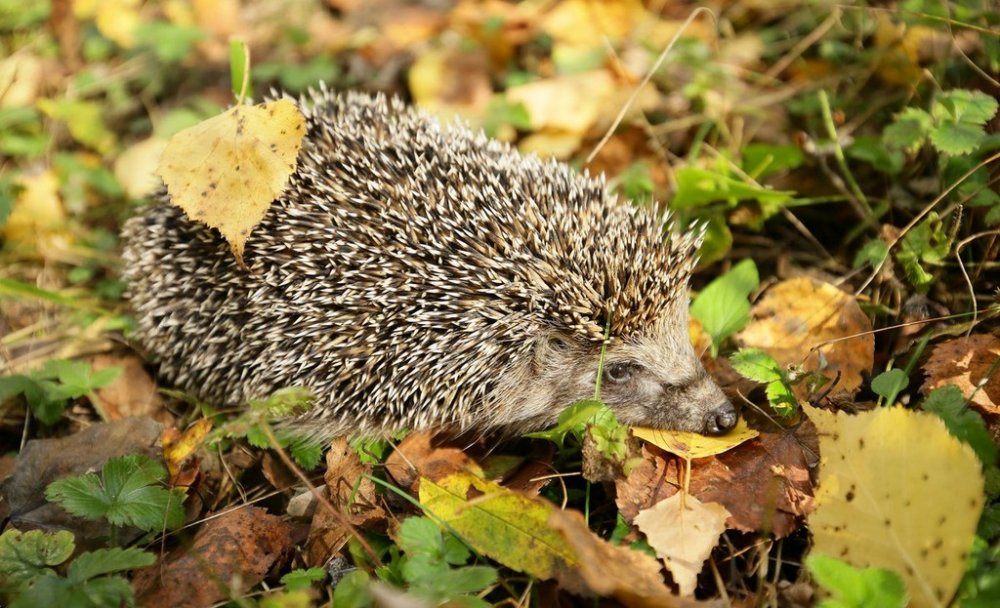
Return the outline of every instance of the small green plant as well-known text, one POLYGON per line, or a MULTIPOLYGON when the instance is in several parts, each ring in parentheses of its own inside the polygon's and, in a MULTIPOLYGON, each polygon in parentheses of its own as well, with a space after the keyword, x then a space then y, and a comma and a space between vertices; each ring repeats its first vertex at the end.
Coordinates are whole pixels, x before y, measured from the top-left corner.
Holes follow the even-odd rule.
POLYGON ((131 526, 147 531, 179 528, 184 522, 183 502, 186 494, 181 488, 168 489, 163 486, 168 472, 164 467, 144 455, 133 454, 109 459, 105 462, 100 476, 93 473, 63 478, 52 483, 45 490, 47 500, 58 504, 72 514, 93 519, 104 518, 112 525, 112 543, 119 527, 131 526))
POLYGON ((269 450, 272 446, 271 436, 275 438, 279 446, 287 450, 298 465, 307 470, 311 470, 317 467, 322 459, 323 445, 313 438, 281 428, 271 429, 271 421, 278 420, 307 411, 312 405, 313 396, 310 390, 300 387, 290 387, 276 391, 265 399, 250 400, 248 410, 240 416, 224 425, 220 429, 218 437, 233 438, 245 437, 252 446, 269 450))
POLYGON ((397 563, 390 567, 392 575, 398 573, 408 586, 408 591, 415 596, 429 600, 437 604, 447 602, 451 605, 470 607, 489 607, 489 603, 471 594, 484 590, 497 582, 497 570, 487 566, 465 566, 471 555, 467 546, 451 533, 443 533, 436 523, 425 517, 410 517, 400 526, 398 545, 405 554, 397 558, 397 563))
POLYGON ((744 348, 735 353, 730 357, 730 361, 736 371, 746 378, 765 384, 766 395, 769 403, 776 413, 782 416, 787 416, 793 413, 797 407, 797 400, 791 388, 793 380, 787 370, 768 354, 762 350, 755 348, 744 348))
POLYGON ((898 575, 890 570, 875 568, 858 569, 837 559, 821 555, 811 555, 806 559, 806 564, 815 580, 833 596, 818 603, 819 608, 863 608, 874 606, 885 608, 903 608, 907 603, 907 591, 904 583, 898 575))
POLYGON ((884 398, 887 405, 893 405, 899 393, 908 386, 909 380, 907 373, 901 369, 894 368, 886 371, 873 378, 871 382, 871 387, 872 391, 884 398))
POLYGON ((116 379, 121 373, 120 368, 113 367, 94 372, 88 363, 68 360, 51 360, 41 370, 25 375, 16 375, 0 378, 0 402, 17 395, 23 395, 32 414, 45 425, 52 425, 60 419, 69 401, 84 396, 89 396, 94 390, 105 386, 116 379))
POLYGON ((35 530, 24 533, 17 530, 9 530, 0 537, 0 594, 10 601, 9 608, 29 608, 43 606, 63 606, 77 608, 116 608, 135 605, 132 588, 125 577, 115 574, 155 564, 155 555, 136 548, 111 548, 82 553, 67 566, 65 576, 60 576, 53 568, 62 564, 73 554, 75 547, 73 535, 66 531, 50 534, 35 530))
POLYGON ((715 279, 704 288, 693 301, 690 311, 691 316, 699 321, 712 340, 712 356, 717 356, 721 345, 724 340, 745 327, 750 320, 750 304, 747 297, 759 288, 759 277, 756 265, 750 259, 741 261, 724 274, 715 279))

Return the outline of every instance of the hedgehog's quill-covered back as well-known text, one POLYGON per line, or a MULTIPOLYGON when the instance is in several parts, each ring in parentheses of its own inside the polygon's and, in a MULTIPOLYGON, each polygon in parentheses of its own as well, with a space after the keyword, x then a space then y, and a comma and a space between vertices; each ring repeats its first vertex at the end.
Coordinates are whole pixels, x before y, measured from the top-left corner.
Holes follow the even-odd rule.
POLYGON ((560 163, 541 161, 458 125, 445 127, 423 113, 394 100, 357 94, 332 95, 324 90, 299 103, 309 128, 291 182, 246 243, 246 271, 238 267, 220 234, 185 217, 164 194, 124 227, 126 277, 141 344, 158 357, 161 375, 171 383, 217 405, 240 404, 283 387, 308 386, 317 396, 317 405, 291 424, 320 438, 419 426, 482 431, 498 428, 520 431, 552 424, 564 406, 593 395, 601 343, 610 325, 602 397, 626 424, 720 433, 735 424, 736 412, 701 367, 687 337, 687 285, 700 235, 670 236, 662 219, 608 195, 602 182, 576 173, 560 163))

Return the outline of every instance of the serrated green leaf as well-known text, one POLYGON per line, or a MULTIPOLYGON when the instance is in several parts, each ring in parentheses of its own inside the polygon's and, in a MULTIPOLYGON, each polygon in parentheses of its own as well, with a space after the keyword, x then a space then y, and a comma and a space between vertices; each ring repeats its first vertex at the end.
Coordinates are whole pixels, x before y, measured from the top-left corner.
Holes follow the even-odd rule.
POLYGON ((46 498, 59 504, 70 513, 89 518, 104 517, 114 526, 130 525, 148 531, 158 530, 165 526, 170 530, 183 524, 184 515, 182 505, 184 498, 183 490, 177 489, 172 491, 156 485, 165 479, 166 471, 161 465, 142 455, 130 455, 109 459, 104 465, 101 478, 94 474, 63 478, 52 483, 46 488, 46 498))
POLYGON ((446 570, 433 580, 434 587, 439 591, 438 597, 451 597, 458 595, 477 592, 495 583, 497 579, 497 573, 494 568, 485 566, 470 566, 461 568, 446 570))
POLYGON ((885 399, 894 399, 897 394, 908 386, 909 379, 906 373, 900 369, 890 369, 873 378, 871 382, 871 390, 885 399))
POLYGON ((998 107, 998 102, 996 98, 983 92, 963 89, 955 89, 938 95, 933 104, 931 113, 933 117, 942 121, 951 121, 982 126, 995 115, 998 107))
POLYGON ((74 535, 70 532, 64 530, 51 534, 36 530, 23 533, 15 529, 11 529, 0 535, 0 588, 19 589, 29 584, 36 578, 53 572, 50 567, 59 565, 71 556, 75 548, 74 535))
POLYGON ((966 123, 943 123, 932 130, 930 134, 930 140, 937 150, 943 153, 951 155, 966 155, 975 151, 986 137, 986 133, 982 127, 966 123))
POLYGON ((333 593, 333 600, 336 608, 369 608, 373 602, 373 598, 369 590, 370 576, 362 570, 356 570, 345 575, 336 586, 333 593))
POLYGON ((280 582, 290 591, 294 591, 310 589, 314 583, 326 580, 327 574, 324 568, 314 567, 312 568, 294 570, 284 575, 280 578, 280 582))
POLYGON ((747 297, 760 286, 757 268, 752 260, 747 259, 736 264, 731 270, 715 279, 698 294, 691 306, 690 315, 701 322, 705 330, 712 339, 712 354, 716 355, 723 340, 746 326, 750 319, 750 304, 747 297))
POLYGON ((601 401, 587 399, 579 401, 570 405, 561 412, 558 418, 557 425, 551 429, 543 431, 539 431, 526 434, 527 437, 546 439, 552 441, 561 447, 567 434, 574 433, 581 435, 587 424, 591 422, 600 412, 608 408, 601 401))
POLYGON ((880 239, 873 239, 864 244, 855 256, 853 263, 853 268, 859 268, 867 264, 874 268, 883 262, 889 253, 888 245, 880 239))
POLYGON ((774 358, 759 348, 744 348, 730 356, 730 362, 738 373, 751 380, 762 383, 769 383, 783 378, 783 369, 774 358))
POLYGON ((135 569, 151 565, 156 562, 156 556, 152 553, 136 548, 110 548, 108 549, 101 549, 81 554, 71 563, 67 572, 67 578, 71 581, 81 583, 98 576, 135 569))
POLYGON ((964 397, 958 387, 951 385, 933 390, 922 403, 922 408, 926 411, 934 413, 941 418, 952 435, 971 446, 985 466, 995 466, 998 455, 998 448, 979 413, 966 407, 964 397))
POLYGON ((407 553, 423 553, 437 556, 443 552, 443 543, 441 531, 436 523, 426 517, 409 517, 401 524, 398 538, 399 546, 407 553))
POLYGON ((296 463, 305 470, 308 471, 315 469, 323 459, 323 446, 316 442, 306 439, 291 439, 288 449, 291 456, 296 463))
POLYGON ((883 130, 882 139, 883 144, 889 149, 902 150, 909 153, 914 153, 921 147, 931 130, 933 123, 932 117, 925 111, 915 108, 907 108, 897 116, 894 122, 883 130))
POLYGON ((779 380, 768 383, 765 390, 769 403, 778 415, 785 416, 791 415, 796 409, 798 405, 798 401, 790 386, 783 381, 779 380))

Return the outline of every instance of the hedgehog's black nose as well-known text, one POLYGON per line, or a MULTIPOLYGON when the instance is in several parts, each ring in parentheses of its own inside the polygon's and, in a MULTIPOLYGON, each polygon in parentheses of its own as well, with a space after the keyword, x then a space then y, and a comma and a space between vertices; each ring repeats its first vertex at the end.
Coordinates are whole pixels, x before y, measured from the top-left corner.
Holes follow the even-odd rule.
POLYGON ((705 435, 716 436, 725 434, 735 426, 738 418, 735 408, 729 401, 724 401, 709 412, 705 420, 705 424, 703 432, 705 435))

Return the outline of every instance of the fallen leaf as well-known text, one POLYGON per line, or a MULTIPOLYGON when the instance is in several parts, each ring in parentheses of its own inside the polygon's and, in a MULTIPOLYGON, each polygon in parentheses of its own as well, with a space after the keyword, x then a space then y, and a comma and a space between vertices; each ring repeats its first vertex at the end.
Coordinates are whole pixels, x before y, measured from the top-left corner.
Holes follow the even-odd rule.
POLYGON ((251 231, 262 219, 274 199, 280 195, 295 167, 298 151, 305 133, 304 119, 293 101, 282 99, 254 106, 237 105, 223 113, 175 134, 168 143, 161 156, 158 173, 164 180, 173 203, 181 208, 193 219, 219 229, 241 264, 244 247, 251 231))
MULTIPOLYGON (((840 379, 834 391, 851 395, 861 387, 874 362, 874 340, 871 323, 852 296, 829 284, 808 278, 796 278, 779 283, 768 290, 766 294, 753 308, 754 320, 737 336, 743 346, 763 349, 783 365, 801 365, 807 370, 820 372, 832 380, 840 372, 840 379)), ((800 401, 807 396, 801 393, 801 385, 796 385, 795 390, 800 401)))
POLYGON ((597 121, 603 107, 602 102, 614 92, 615 84, 613 77, 606 70, 596 70, 583 73, 536 81, 509 88, 506 92, 506 98, 511 103, 520 103, 524 105, 530 119, 531 129, 535 131, 550 130, 580 136, 587 132, 597 121))
POLYGON ((415 102, 444 121, 448 121, 457 116, 476 121, 482 118, 493 95, 492 85, 488 71, 488 63, 484 54, 455 49, 442 49, 422 53, 411 66, 408 77, 411 93, 415 102))
POLYGON ((858 568, 877 567, 893 570, 906 581, 912 607, 944 606, 951 600, 962 577, 984 502, 984 481, 977 456, 969 446, 952 437, 939 417, 894 406, 851 415, 803 406, 819 432, 822 459, 816 509, 809 519, 816 553, 838 558, 858 568))
POLYGON ((113 167, 114 174, 130 198, 143 198, 153 193, 160 185, 160 181, 156 174, 156 169, 163 151, 166 146, 166 140, 154 136, 138 142, 130 146, 116 158, 113 167))
POLYGON ((483 475, 481 468, 465 451, 448 443, 446 438, 442 439, 443 443, 439 443, 433 432, 420 431, 411 433, 395 447, 385 463, 385 469, 398 486, 416 491, 421 477, 437 481, 453 473, 460 472, 470 472, 478 477, 483 475))
MULTIPOLYGON (((764 433, 724 453, 692 461, 689 494, 704 502, 718 502, 731 514, 726 526, 746 532, 768 530, 778 538, 786 536, 797 528, 799 519, 811 510, 813 502, 811 480, 808 472, 816 449, 810 445, 815 442, 814 428, 806 422, 793 433, 764 433)), ((685 461, 652 447, 643 448, 643 462, 633 469, 629 476, 616 482, 616 502, 623 517, 631 522, 638 513, 677 493, 683 484, 685 461)))
POLYGON ((697 585, 697 577, 712 550, 718 543, 719 536, 727 529, 725 523, 731 514, 721 505, 713 502, 703 503, 693 496, 679 492, 650 508, 639 512, 633 522, 645 534, 650 545, 672 574, 682 596, 692 596, 697 585))
MULTIPOLYGON (((579 512, 566 510, 553 509, 548 521, 552 529, 559 532, 578 557, 577 573, 585 586, 594 594, 604 597, 613 597, 628 608, 655 608, 674 607, 678 608, 719 606, 723 605, 721 601, 699 602, 678 597, 672 594, 660 574, 661 566, 654 558, 640 551, 624 546, 616 546, 602 539, 591 531, 579 512)), ((560 582, 569 577, 570 571, 560 576, 560 582)))
POLYGON ((691 432, 675 431, 667 431, 659 429, 632 427, 633 436, 643 439, 664 450, 687 459, 693 459, 707 457, 727 451, 759 435, 758 431, 749 427, 745 420, 741 418, 735 427, 725 435, 713 437, 691 432))
POLYGON ((212 419, 207 417, 198 420, 181 433, 174 429, 165 430, 162 441, 164 458, 171 478, 171 485, 185 487, 191 484, 198 471, 197 460, 194 456, 204 443, 213 426, 212 419))
POLYGON ((240 594, 261 582, 275 564, 290 554, 294 546, 292 526, 261 508, 251 507, 240 507, 215 517, 210 516, 197 532, 190 546, 181 546, 170 553, 161 563, 136 572, 133 581, 137 603, 146 608, 166 607, 183 608, 201 608, 240 594))
POLYGON ((26 107, 32 105, 35 101, 42 82, 43 72, 43 62, 38 56, 22 50, 0 61, 0 108, 26 107))
POLYGON ((111 421, 118 420, 131 416, 148 416, 166 425, 173 425, 173 416, 166 409, 164 403, 157 390, 156 384, 145 369, 142 360, 133 355, 122 356, 98 355, 89 359, 94 372, 108 368, 117 367, 122 371, 112 382, 93 391, 97 397, 93 402, 104 420, 111 421))
POLYGON ((562 569, 574 567, 579 563, 575 553, 568 547, 563 538, 548 525, 548 519, 555 507, 547 501, 513 492, 497 484, 466 473, 455 473, 444 478, 438 483, 426 478, 420 480, 419 501, 431 518, 446 523, 459 534, 477 551, 513 569, 541 579, 551 579, 562 569))
POLYGON ((992 334, 977 334, 947 340, 933 347, 924 368, 927 378, 920 390, 925 395, 937 388, 949 385, 956 385, 965 397, 972 395, 971 404, 981 411, 990 414, 1000 414, 1000 373, 994 373, 978 391, 975 390, 985 378, 1000 355, 1000 338, 992 334))
POLYGON ((82 144, 102 154, 109 152, 116 142, 116 138, 114 134, 108 127, 104 119, 105 109, 99 102, 70 99, 39 99, 36 104, 39 109, 50 118, 64 122, 71 136, 82 144))
POLYGON ((23 189, 16 198, 6 222, 3 226, 3 234, 6 244, 13 248, 36 252, 47 255, 64 250, 68 247, 71 237, 66 227, 67 218, 59 192, 59 180, 52 168, 34 175, 22 175, 17 182, 23 189))

